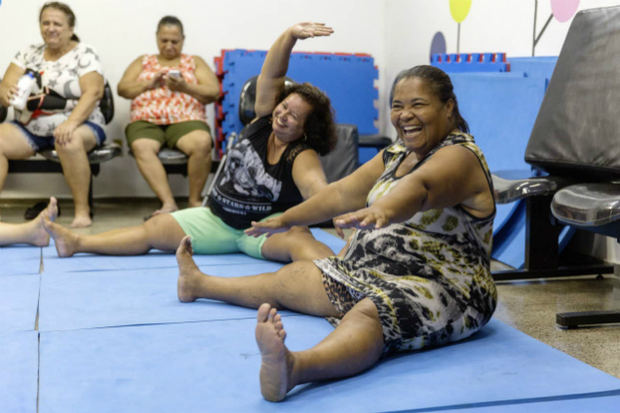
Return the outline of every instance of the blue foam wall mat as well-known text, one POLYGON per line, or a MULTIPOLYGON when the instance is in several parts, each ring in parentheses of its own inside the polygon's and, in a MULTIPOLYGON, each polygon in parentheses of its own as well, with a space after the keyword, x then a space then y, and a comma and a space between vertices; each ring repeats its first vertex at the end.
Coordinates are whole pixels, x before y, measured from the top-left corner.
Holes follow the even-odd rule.
POLYGON ((515 170, 531 169, 524 159, 525 150, 545 92, 545 80, 538 77, 530 78, 507 73, 501 74, 477 73, 475 74, 451 74, 461 113, 469 124, 471 132, 479 146, 483 151, 491 171, 502 170, 515 170))
MULTIPOLYGON (((491 172, 506 170, 531 170, 530 166, 524 161, 524 153, 546 89, 546 79, 542 77, 526 77, 521 73, 481 73, 469 74, 451 73, 451 77, 453 82, 461 113, 468 122, 477 144, 483 151, 491 172)), ((522 267, 525 261, 525 235, 524 228, 525 218, 524 211, 517 211, 517 204, 497 207, 498 212, 494 224, 494 244, 493 257, 516 268, 522 267), (502 230, 506 231, 506 225, 511 220, 516 224, 511 227, 512 233, 497 238, 498 231, 502 230)))
MULTIPOLYGON (((378 112, 373 102, 378 98, 378 92, 374 87, 374 80, 379 76, 372 57, 366 56, 311 53, 293 53, 289 62, 288 76, 298 82, 309 82, 326 92, 329 96, 336 113, 336 120, 340 123, 349 123, 357 125, 360 134, 376 134, 378 131, 373 122, 378 119, 378 112)), ((222 123, 223 133, 238 132, 243 128, 238 118, 238 104, 242 85, 251 77, 259 74, 267 51, 230 50, 225 52, 223 60, 224 78, 222 82, 223 89, 226 93, 222 102, 222 107, 226 116, 222 123)))
POLYGON ((516 73, 522 73, 528 77, 543 77, 547 79, 550 79, 553 73, 557 60, 557 56, 542 56, 538 57, 513 57, 508 60, 511 66, 511 72, 516 73))

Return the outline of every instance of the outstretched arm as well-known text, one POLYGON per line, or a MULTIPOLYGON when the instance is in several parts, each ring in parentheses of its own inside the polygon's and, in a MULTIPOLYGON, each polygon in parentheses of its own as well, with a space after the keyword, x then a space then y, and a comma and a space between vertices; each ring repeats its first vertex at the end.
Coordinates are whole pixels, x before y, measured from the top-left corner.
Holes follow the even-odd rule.
POLYGON ((310 198, 302 203, 289 209, 283 214, 274 218, 259 222, 253 222, 253 226, 245 232, 255 236, 265 233, 271 234, 285 231, 296 225, 306 226, 326 221, 337 215, 362 208, 365 204, 368 193, 384 169, 382 157, 383 150, 379 154, 346 177, 324 187, 310 198))
POLYGON ((303 23, 299 23, 289 28, 279 36, 275 43, 271 47, 267 55, 257 82, 257 88, 255 106, 255 112, 257 117, 269 115, 273 110, 277 103, 277 99, 281 93, 284 87, 284 80, 288 67, 290 55, 297 40, 313 37, 328 36, 333 33, 333 29, 321 23, 316 23, 307 22, 303 23))
POLYGON ((393 223, 405 221, 418 212, 438 208, 460 205, 473 215, 481 217, 488 216, 493 210, 493 196, 490 191, 486 176, 475 155, 466 148, 455 145, 439 150, 436 154, 417 170, 403 177, 397 185, 386 195, 382 197, 369 206, 343 215, 335 218, 334 223, 338 228, 377 229, 393 223))

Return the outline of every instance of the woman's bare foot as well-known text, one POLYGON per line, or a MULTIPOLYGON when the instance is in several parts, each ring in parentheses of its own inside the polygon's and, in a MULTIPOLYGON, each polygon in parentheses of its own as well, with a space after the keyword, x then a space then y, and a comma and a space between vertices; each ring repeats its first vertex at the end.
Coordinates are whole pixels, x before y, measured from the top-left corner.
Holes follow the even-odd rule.
POLYGON ((81 228, 88 227, 92 225, 92 220, 88 214, 86 215, 75 215, 74 219, 70 225, 73 228, 81 228))
POLYGON ((58 206, 57 199, 54 197, 50 197, 50 200, 46 209, 39 214, 42 222, 44 216, 46 216, 50 219, 49 220, 53 222, 57 218, 58 214, 58 206))
POLYGON ((52 222, 49 216, 43 215, 43 226, 45 229, 52 237, 55 241, 55 246, 59 257, 70 257, 77 251, 78 241, 78 235, 73 233, 69 230, 56 223, 52 222))
POLYGON ((293 366, 293 355, 284 344, 286 334, 282 324, 281 318, 276 309, 271 307, 269 304, 265 303, 259 307, 257 315, 257 324, 255 332, 256 339, 262 358, 260 373, 260 377, 261 393, 266 400, 273 401, 279 401, 285 398, 287 393, 293 386, 291 382, 291 374, 293 366))
POLYGON ((192 257, 193 252, 191 244, 191 236, 185 236, 181 241, 178 248, 177 247, 176 255, 179 271, 179 276, 177 286, 177 291, 178 297, 181 302, 194 302, 198 297, 196 294, 196 288, 198 284, 205 275, 199 270, 192 257))
POLYGON ((48 205, 44 210, 40 212, 38 216, 26 224, 30 227, 29 234, 31 236, 29 243, 36 246, 45 246, 49 245, 49 240, 50 236, 44 226, 44 218, 48 218, 50 221, 54 221, 58 214, 57 200, 52 196, 48 205))

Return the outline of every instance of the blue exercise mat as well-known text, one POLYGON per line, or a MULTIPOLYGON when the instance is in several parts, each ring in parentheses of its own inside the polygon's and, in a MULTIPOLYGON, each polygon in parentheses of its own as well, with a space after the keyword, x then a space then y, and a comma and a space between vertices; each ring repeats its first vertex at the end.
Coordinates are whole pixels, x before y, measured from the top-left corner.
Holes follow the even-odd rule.
MULTIPOLYGON (((60 273, 65 272, 104 271, 136 269, 177 268, 175 254, 154 250, 147 254, 134 256, 114 256, 79 253, 69 258, 59 258, 52 241, 50 247, 46 248, 43 254, 44 272, 60 273)), ((258 264, 266 262, 240 253, 238 254, 206 255, 194 255, 195 260, 198 265, 221 265, 258 264)), ((336 253, 344 246, 345 242, 341 239, 319 228, 312 228, 311 230, 315 238, 328 246, 336 253)))
POLYGON ((605 413, 618 411, 620 404, 620 389, 613 391, 599 392, 543 398, 532 399, 512 400, 456 406, 452 408, 428 409, 410 409, 399 411, 408 413, 421 412, 462 413, 468 413, 472 412, 483 413, 547 413, 554 412, 571 413, 598 412, 605 413))
MULTIPOLYGON (((177 297, 178 269, 148 269, 71 273, 46 273, 42 278, 40 304, 39 331, 132 325, 247 318, 253 318, 256 311, 245 308, 227 305, 218 301, 202 299, 192 303, 181 303, 177 297)), ((202 271, 211 275, 229 277, 276 271, 282 264, 263 261, 259 264, 200 266, 202 271)))
POLYGON ((38 334, 34 331, 22 332, 0 333, 0 410, 4 413, 35 413, 37 409, 38 350, 38 334))
POLYGON ((16 246, 0 247, 0 276, 9 275, 32 274, 39 274, 41 259, 41 248, 27 245, 18 245, 16 246))
MULTIPOLYGON (((365 373, 343 380, 308 384, 295 388, 284 402, 275 404, 264 401, 260 396, 258 378, 260 358, 254 339, 255 320, 245 319, 197 323, 51 332, 41 332, 40 353, 40 412, 108 412, 112 411, 155 412, 249 411, 256 412, 290 411, 299 412, 335 411, 346 408, 356 412, 398 411, 409 409, 431 409, 511 400, 514 405, 522 400, 617 390, 620 386, 619 380, 533 339, 502 323, 494 320, 473 338, 461 343, 433 350, 391 357, 365 373)), ((284 318, 288 346, 294 351, 311 347, 332 330, 324 319, 306 316, 284 318)))
MULTIPOLYGON (((147 254, 130 256, 114 256, 80 253, 68 258, 58 258, 55 249, 52 251, 46 251, 44 254, 44 273, 75 272, 90 272, 113 271, 132 269, 138 270, 155 269, 172 269, 177 267, 175 256, 172 252, 152 251, 147 254)), ((224 255, 196 255, 195 257, 197 264, 231 265, 252 263, 261 261, 243 254, 228 254, 224 255)))
POLYGON ((18 275, 14 276, 4 276, 0 277, 0 332, 34 330, 38 303, 40 279, 39 275, 18 275))

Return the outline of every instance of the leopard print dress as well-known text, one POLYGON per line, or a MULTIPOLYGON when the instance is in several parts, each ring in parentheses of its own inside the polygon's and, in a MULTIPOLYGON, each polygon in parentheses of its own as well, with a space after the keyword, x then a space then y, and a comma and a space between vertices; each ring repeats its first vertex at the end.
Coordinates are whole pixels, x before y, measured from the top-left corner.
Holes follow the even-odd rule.
MULTIPOLYGON (((492 226, 495 212, 484 218, 476 218, 458 205, 454 207, 418 212, 405 222, 390 225, 377 230, 358 230, 354 234, 343 257, 330 257, 313 261, 323 273, 323 282, 330 299, 343 316, 357 302, 366 297, 371 299, 377 307, 382 327, 386 353, 432 347, 464 339, 482 328, 490 320, 496 305, 497 293, 490 272, 490 256, 492 241, 492 226)), ((406 147, 397 142, 385 149, 383 156, 385 170, 368 195, 367 204, 372 204, 375 200, 388 193, 400 180, 394 173, 407 154, 406 147)), ((483 155, 470 135, 455 130, 419 162, 409 174, 431 157, 438 150, 449 145, 462 145, 476 155, 485 173, 492 193, 491 175, 483 155)), ((339 319, 329 319, 336 325, 339 319)))

